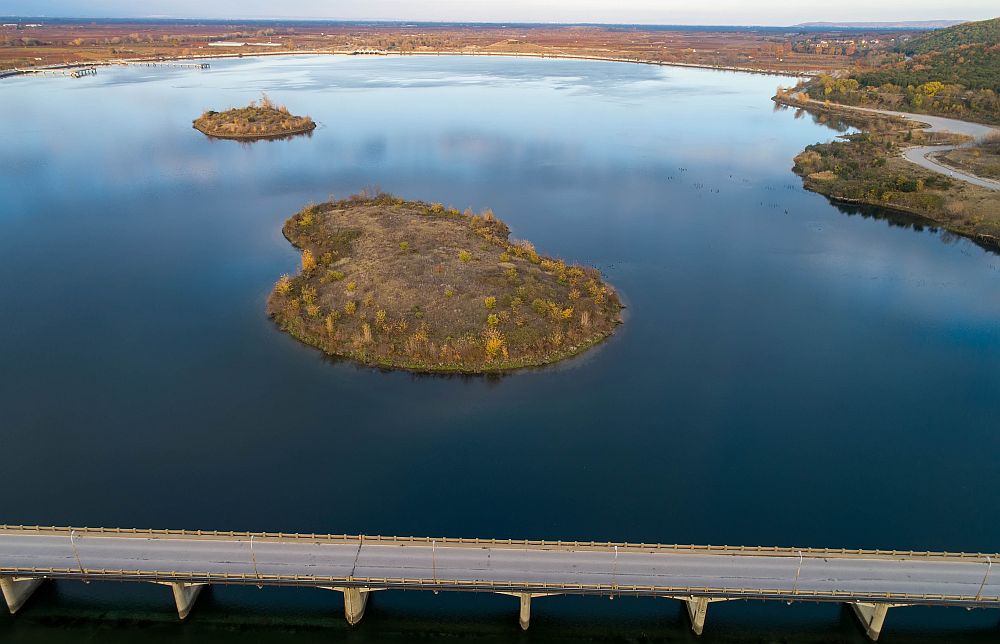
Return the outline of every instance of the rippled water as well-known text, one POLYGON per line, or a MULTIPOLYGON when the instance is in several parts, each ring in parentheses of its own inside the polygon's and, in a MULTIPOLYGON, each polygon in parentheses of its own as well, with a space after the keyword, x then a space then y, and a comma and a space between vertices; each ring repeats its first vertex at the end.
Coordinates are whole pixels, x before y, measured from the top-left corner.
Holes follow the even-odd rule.
MULTIPOLYGON (((877 212, 851 216, 803 189, 789 169, 797 151, 836 132, 770 105, 777 77, 608 63, 524 59, 307 57, 214 61, 211 69, 100 69, 96 78, 11 78, 0 83, 0 444, 4 478, 0 522, 25 523, 996 551, 1000 411, 1000 259, 969 242, 877 212), (350 194, 368 186, 457 207, 490 208, 545 252, 600 267, 628 303, 627 322, 609 343, 568 364, 501 378, 446 378, 382 372, 330 360, 280 333, 264 315, 264 299, 276 277, 295 268, 298 255, 279 233, 282 221, 306 202, 350 194), (313 136, 251 145, 207 139, 189 126, 200 110, 242 104, 262 92, 321 123, 313 136)), ((213 588, 186 625, 177 625, 164 588, 63 583, 47 589, 16 619, 0 615, 0 640, 37 642, 73 639, 230 641, 246 635, 290 642, 348 638, 335 595, 301 590, 213 588)), ((385 592, 350 640, 404 640, 429 632, 487 642, 518 639, 513 599, 385 592)), ((689 639, 678 604, 662 600, 551 598, 533 606, 532 639, 689 639)), ((704 641, 860 641, 861 634, 840 606, 713 604, 704 641)), ((998 614, 929 608, 890 611, 884 640, 995 639, 998 614)))

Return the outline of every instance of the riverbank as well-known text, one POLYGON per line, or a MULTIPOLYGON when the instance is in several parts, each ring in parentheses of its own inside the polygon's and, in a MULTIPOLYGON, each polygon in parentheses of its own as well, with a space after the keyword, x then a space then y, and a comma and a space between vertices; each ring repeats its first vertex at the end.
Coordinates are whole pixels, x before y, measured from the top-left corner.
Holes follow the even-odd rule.
MULTIPOLYGON (((988 140, 1000 136, 1000 129, 992 125, 933 115, 918 114, 873 108, 836 104, 842 114, 844 110, 865 114, 875 114, 900 119, 911 129, 918 127, 924 132, 940 136, 940 138, 925 145, 907 145, 902 152, 902 156, 907 160, 926 169, 944 174, 949 177, 992 190, 1000 190, 1000 183, 987 173, 975 173, 976 168, 984 164, 965 163, 964 166, 956 162, 946 163, 940 158, 950 153, 980 147, 988 140), (950 134, 956 137, 952 142, 946 142, 950 134)), ((827 104, 809 100, 810 105, 826 106, 827 104)))
POLYGON ((809 77, 821 75, 823 70, 778 70, 741 66, 672 62, 641 58, 569 54, 487 51, 442 50, 403 52, 357 52, 353 50, 319 50, 267 51, 228 54, 224 53, 129 58, 28 68, 17 68, 0 72, 0 79, 25 75, 42 75, 56 71, 66 71, 94 67, 164 64, 187 61, 204 61, 218 59, 281 57, 321 55, 336 56, 383 56, 387 57, 434 56, 492 57, 558 59, 629 63, 671 67, 720 70, 771 76, 782 76, 809 77))
MULTIPOLYGON (((907 114, 798 100, 794 95, 779 95, 774 97, 775 103, 811 112, 819 123, 834 119, 861 131, 831 142, 811 145, 796 157, 793 169, 802 179, 806 188, 839 202, 879 206, 919 216, 936 225, 991 247, 1000 247, 1000 191, 977 184, 978 177, 970 177, 974 181, 963 181, 952 171, 928 160, 926 165, 918 161, 927 157, 926 150, 949 150, 972 141, 970 134, 947 132, 942 128, 913 120, 907 114)), ((990 126, 969 123, 966 132, 978 132, 990 126)))
POLYGON ((268 312, 281 328, 302 341, 332 355, 375 366, 425 372, 486 373, 551 364, 583 352, 612 334, 620 321, 621 304, 613 288, 602 281, 598 271, 540 255, 529 242, 509 242, 509 228, 488 210, 480 216, 435 204, 403 200, 385 193, 308 206, 288 220, 283 229, 285 237, 303 251, 300 274, 281 277, 268 300, 268 312))
POLYGON ((832 71, 850 65, 850 57, 830 51, 818 51, 811 43, 813 35, 794 30, 728 27, 667 27, 633 25, 626 29, 610 25, 439 23, 432 24, 312 22, 191 23, 155 20, 130 22, 53 20, 24 29, 0 28, 0 69, 41 67, 60 64, 83 64, 118 59, 160 59, 193 56, 275 54, 303 52, 366 52, 397 55, 449 53, 468 55, 484 54, 605 57, 760 70, 797 76, 804 71, 832 71))

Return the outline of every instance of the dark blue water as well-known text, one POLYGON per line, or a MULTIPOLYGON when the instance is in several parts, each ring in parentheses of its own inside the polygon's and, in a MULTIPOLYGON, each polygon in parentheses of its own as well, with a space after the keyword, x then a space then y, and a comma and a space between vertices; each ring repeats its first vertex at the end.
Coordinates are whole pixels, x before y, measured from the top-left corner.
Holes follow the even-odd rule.
MULTIPOLYGON (((607 63, 521 59, 326 57, 216 61, 210 70, 102 68, 95 78, 11 78, 0 85, 0 522, 17 523, 997 551, 1000 433, 1000 258, 965 240, 882 216, 849 215, 803 188, 788 168, 804 145, 835 136, 832 130, 771 107, 775 77, 607 63), (369 184, 411 198, 493 210, 541 251, 602 268, 628 304, 626 323, 612 340, 574 362, 501 378, 445 378, 381 372, 327 359, 279 332, 264 314, 264 299, 278 275, 295 270, 298 255, 280 234, 281 222, 305 203, 357 192, 369 184), (189 126, 200 111, 247 103, 262 91, 322 124, 311 137, 249 145, 209 140, 189 126)), ((339 596, 311 591, 214 588, 182 627, 163 588, 67 583, 48 588, 16 619, 0 615, 0 640, 231 640, 245 635, 276 640, 453 638, 507 642, 519 638, 510 598, 389 593, 377 596, 362 628, 349 636, 337 613, 339 596)), ((689 639, 679 606, 666 600, 551 598, 534 605, 531 639, 689 639)), ((855 641, 862 635, 839 606, 713 604, 704 641, 855 641)), ((884 641, 997 637, 997 613, 903 608, 889 614, 884 641)))

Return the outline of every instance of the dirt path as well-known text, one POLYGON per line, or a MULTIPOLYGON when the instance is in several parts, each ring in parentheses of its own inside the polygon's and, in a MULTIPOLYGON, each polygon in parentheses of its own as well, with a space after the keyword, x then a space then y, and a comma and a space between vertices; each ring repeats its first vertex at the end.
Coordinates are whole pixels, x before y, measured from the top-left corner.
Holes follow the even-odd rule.
MULTIPOLYGON (((998 128, 988 125, 943 117, 837 104, 837 107, 898 117, 925 124, 929 132, 941 132, 962 134, 972 137, 977 142, 994 132, 1000 132, 998 128)), ((972 144, 948 145, 918 146, 905 149, 902 156, 907 160, 926 169, 988 189, 1000 190, 1000 181, 985 178, 960 171, 937 161, 932 155, 942 154, 954 149, 972 144)), ((818 105, 824 105, 818 101, 810 101, 818 105)))

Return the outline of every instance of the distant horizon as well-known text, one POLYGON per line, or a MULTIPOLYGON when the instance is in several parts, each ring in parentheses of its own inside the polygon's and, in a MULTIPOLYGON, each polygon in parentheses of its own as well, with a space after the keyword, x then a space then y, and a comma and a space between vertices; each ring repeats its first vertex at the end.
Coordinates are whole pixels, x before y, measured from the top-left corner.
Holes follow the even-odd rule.
POLYGON ((369 0, 361 4, 342 0, 286 0, 278 11, 270 0, 213 0, 210 4, 197 0, 144 0, 141 4, 130 0, 6 0, 4 14, 13 17, 56 19, 125 19, 322 21, 369 22, 428 22, 505 24, 572 24, 783 27, 811 23, 891 23, 981 20, 996 17, 998 11, 994 0, 954 0, 946 9, 950 16, 941 17, 942 8, 938 0, 840 0, 835 8, 804 6, 795 0, 717 0, 696 4, 672 0, 561 0, 537 3, 530 0, 369 0))
POLYGON ((776 29, 781 28, 827 26, 854 28, 873 27, 891 28, 898 26, 936 24, 951 25, 978 21, 983 19, 936 18, 930 19, 854 21, 813 20, 801 22, 776 24, 754 23, 661 22, 562 21, 546 20, 456 20, 367 18, 281 17, 215 17, 159 15, 111 16, 0 14, 0 18, 19 21, 38 20, 63 21, 153 21, 202 22, 303 23, 383 24, 450 25, 487 25, 494 26, 516 25, 592 26, 681 27, 758 28, 776 29))

